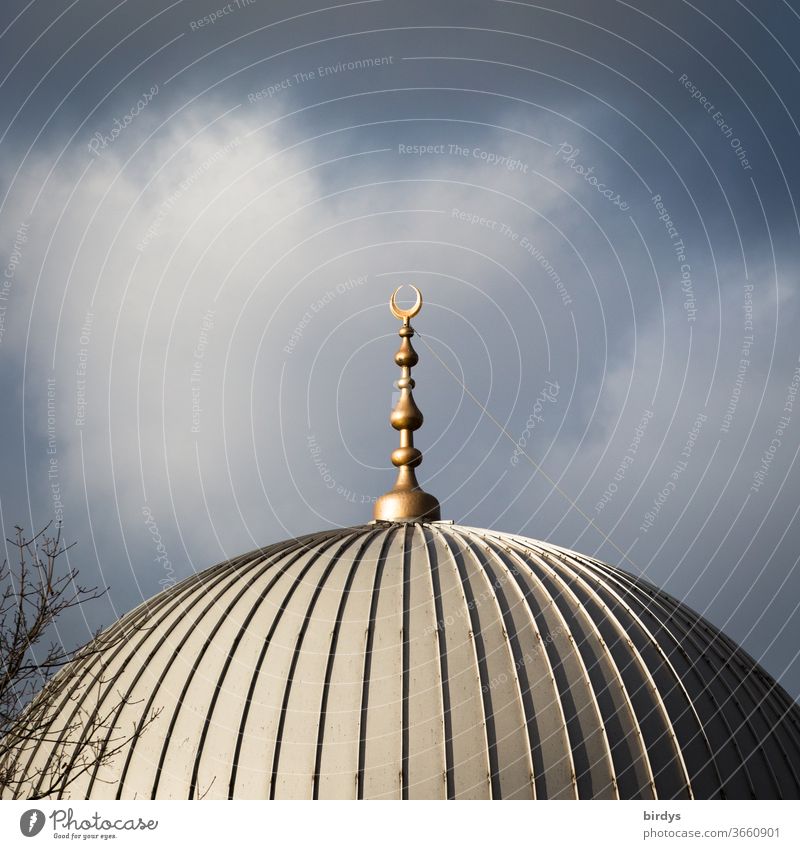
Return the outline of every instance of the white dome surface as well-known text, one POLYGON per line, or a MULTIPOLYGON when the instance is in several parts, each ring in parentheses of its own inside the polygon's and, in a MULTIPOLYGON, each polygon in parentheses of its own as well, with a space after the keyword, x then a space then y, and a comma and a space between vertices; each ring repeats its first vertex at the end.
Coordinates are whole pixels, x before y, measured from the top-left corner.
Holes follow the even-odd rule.
POLYGON ((698 614, 641 579, 592 558, 524 537, 439 522, 380 523, 295 538, 219 564, 150 599, 120 620, 47 686, 50 731, 41 741, 20 744, 16 767, 29 780, 20 796, 36 796, 38 775, 57 771, 65 776, 58 795, 64 798, 659 798, 798 798, 800 794, 800 708, 756 662, 698 614), (115 751, 99 769, 85 769, 77 732, 59 736, 70 717, 108 717, 111 730, 89 743, 100 751, 115 751), (155 711, 159 714, 138 737, 118 745, 155 711))

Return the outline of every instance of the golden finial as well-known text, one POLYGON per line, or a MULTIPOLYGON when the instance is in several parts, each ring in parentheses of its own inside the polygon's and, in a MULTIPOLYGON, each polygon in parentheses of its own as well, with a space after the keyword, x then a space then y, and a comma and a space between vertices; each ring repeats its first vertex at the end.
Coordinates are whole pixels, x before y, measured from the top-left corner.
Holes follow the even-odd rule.
POLYGON ((401 369, 401 376, 395 385, 400 391, 400 397, 390 417, 390 423, 400 433, 400 446, 391 453, 392 464, 398 468, 398 476, 393 489, 377 499, 374 510, 374 520, 396 522, 417 520, 438 521, 440 517, 440 506, 437 499, 419 487, 414 470, 422 461, 422 453, 413 445, 413 432, 422 426, 423 415, 415 403, 412 392, 416 382, 410 376, 411 368, 417 364, 418 356, 409 339, 415 334, 409 320, 420 312, 423 302, 421 292, 412 284, 416 297, 415 305, 409 309, 400 309, 396 302, 396 296, 402 287, 398 287, 390 297, 389 305, 393 315, 403 321, 398 333, 402 340, 394 360, 401 369))

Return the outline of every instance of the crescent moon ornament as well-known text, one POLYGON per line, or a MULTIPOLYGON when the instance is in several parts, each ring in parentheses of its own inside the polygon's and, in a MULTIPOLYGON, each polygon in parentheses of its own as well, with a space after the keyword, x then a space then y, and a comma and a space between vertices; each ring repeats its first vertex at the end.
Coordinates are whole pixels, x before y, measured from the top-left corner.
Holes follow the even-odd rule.
POLYGON ((416 286, 409 284, 416 294, 416 301, 412 308, 406 309, 401 309, 396 302, 396 297, 402 286, 400 286, 392 293, 389 303, 392 314, 398 319, 402 320, 406 323, 420 312, 423 304, 422 296, 419 290, 416 286))

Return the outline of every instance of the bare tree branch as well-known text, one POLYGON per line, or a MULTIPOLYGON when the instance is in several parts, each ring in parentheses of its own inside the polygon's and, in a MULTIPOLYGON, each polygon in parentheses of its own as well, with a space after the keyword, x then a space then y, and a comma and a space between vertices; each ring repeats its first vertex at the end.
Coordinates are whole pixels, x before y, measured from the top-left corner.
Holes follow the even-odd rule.
POLYGON ((115 636, 97 635, 88 643, 70 652, 57 641, 47 641, 56 622, 65 612, 102 597, 106 591, 78 583, 79 571, 71 567, 59 572, 57 560, 75 544, 63 545, 60 525, 51 531, 51 522, 29 538, 19 526, 13 539, 6 540, 16 549, 13 566, 5 560, 0 568, 0 797, 44 798, 50 796, 63 797, 78 779, 90 772, 99 777, 102 768, 146 730, 160 712, 154 710, 127 733, 116 725, 124 707, 136 703, 119 693, 110 701, 101 697, 103 676, 90 684, 65 665, 73 661, 82 665, 130 636, 123 630, 115 636), (90 709, 85 700, 92 694, 97 701, 90 709), (61 669, 64 673, 50 686, 45 686, 61 669), (49 752, 48 757, 35 759, 39 752, 49 752))

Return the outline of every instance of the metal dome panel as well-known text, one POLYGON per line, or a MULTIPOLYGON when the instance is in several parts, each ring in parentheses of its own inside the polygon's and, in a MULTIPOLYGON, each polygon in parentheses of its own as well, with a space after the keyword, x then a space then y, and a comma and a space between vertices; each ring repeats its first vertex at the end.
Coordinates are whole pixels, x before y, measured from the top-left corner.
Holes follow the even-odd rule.
POLYGON ((643 580, 579 553, 523 537, 439 522, 373 523, 290 540, 217 565, 148 600, 114 625, 49 684, 44 697, 52 699, 49 731, 40 742, 19 743, 15 768, 27 781, 24 797, 38 794, 36 775, 56 767, 64 776, 62 798, 800 798, 800 709, 754 660, 699 615, 643 580), (101 768, 85 769, 78 732, 59 731, 81 717, 108 718, 109 730, 87 742, 112 754, 101 768), (155 711, 157 715, 137 738, 118 746, 120 729, 141 728, 155 711))

